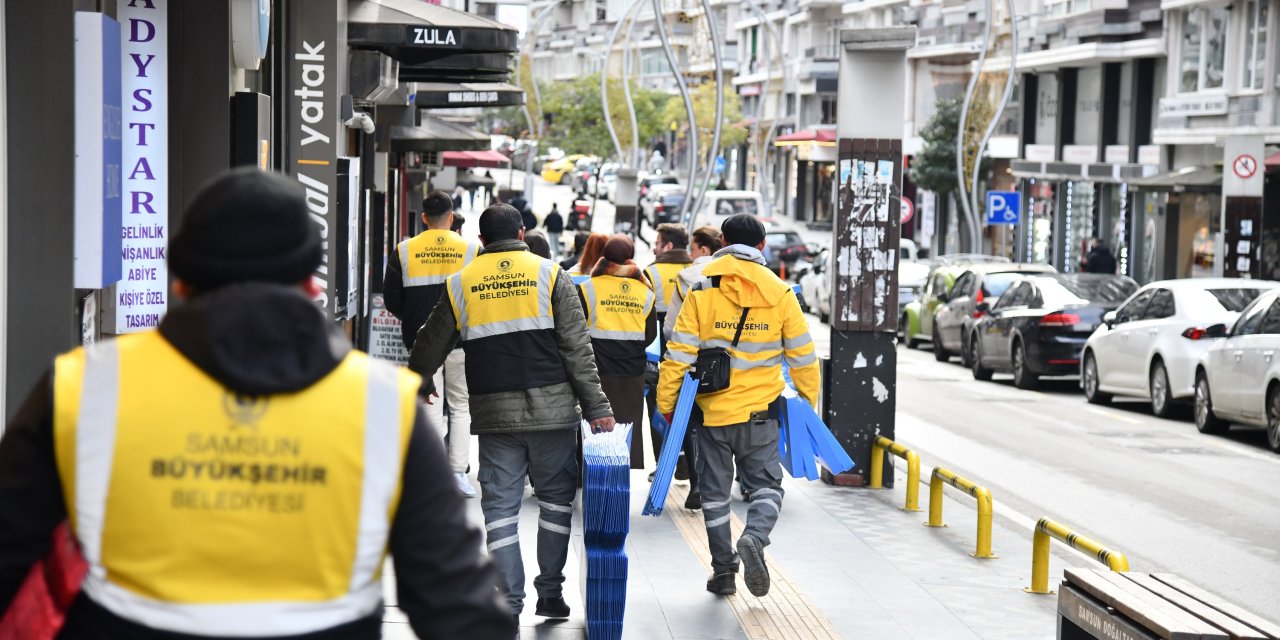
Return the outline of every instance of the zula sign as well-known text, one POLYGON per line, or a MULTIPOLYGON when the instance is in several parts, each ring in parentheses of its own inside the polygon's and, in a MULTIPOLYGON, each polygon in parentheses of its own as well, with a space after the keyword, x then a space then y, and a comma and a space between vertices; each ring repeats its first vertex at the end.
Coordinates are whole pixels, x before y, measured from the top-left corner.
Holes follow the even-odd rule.
POLYGON ((1020 220, 1020 193, 1011 191, 988 191, 986 205, 986 223, 990 225, 1017 225, 1020 220))

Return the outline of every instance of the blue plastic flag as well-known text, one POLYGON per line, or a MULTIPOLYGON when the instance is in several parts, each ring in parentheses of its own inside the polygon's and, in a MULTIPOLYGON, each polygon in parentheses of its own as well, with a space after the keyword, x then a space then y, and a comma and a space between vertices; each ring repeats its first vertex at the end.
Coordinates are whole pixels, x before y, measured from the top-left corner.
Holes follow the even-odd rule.
POLYGON ((660 362, 661 356, 661 352, 660 337, 657 337, 646 349, 646 357, 649 362, 656 363, 660 362))
POLYGON ((661 516, 674 473, 696 396, 698 383, 695 379, 686 375, 678 397, 672 421, 667 431, 647 501, 642 514, 652 516, 661 516))

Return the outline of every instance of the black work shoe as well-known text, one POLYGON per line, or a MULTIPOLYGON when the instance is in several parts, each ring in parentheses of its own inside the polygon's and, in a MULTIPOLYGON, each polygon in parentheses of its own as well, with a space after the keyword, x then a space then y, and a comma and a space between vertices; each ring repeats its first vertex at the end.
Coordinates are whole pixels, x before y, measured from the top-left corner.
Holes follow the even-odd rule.
POLYGON ((736 594, 736 573, 732 572, 722 572, 714 574, 706 583, 706 589, 710 592, 715 594, 724 596, 736 594))
POLYGON ((656 473, 656 470, 655 470, 648 475, 648 482, 653 484, 656 473))
POLYGON ((562 619, 570 617, 570 608, 562 597, 554 598, 539 598, 536 605, 535 614, 539 616, 550 618, 562 619))
POLYGON ((685 456, 681 454, 678 459, 674 474, 674 480, 684 481, 689 479, 689 471, 685 456))
POLYGON ((684 506, 686 509, 695 510, 699 510, 702 508, 702 504, 700 491, 694 490, 689 493, 685 501, 684 506))
POLYGON ((770 586, 770 577, 764 556, 764 547, 760 541, 752 535, 744 533, 737 543, 736 548, 742 564, 745 582, 751 594, 757 597, 762 597, 768 594, 770 586))

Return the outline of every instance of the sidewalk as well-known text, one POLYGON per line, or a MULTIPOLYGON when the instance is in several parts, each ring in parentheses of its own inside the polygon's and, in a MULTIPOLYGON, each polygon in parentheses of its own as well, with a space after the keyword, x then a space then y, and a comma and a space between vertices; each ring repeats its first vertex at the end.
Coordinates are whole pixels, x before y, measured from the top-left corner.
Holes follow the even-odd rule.
MULTIPOLYGON (((897 472, 898 488, 879 491, 831 487, 819 482, 784 480, 785 505, 768 554, 774 582, 770 595, 757 600, 740 583, 739 595, 721 599, 703 590, 709 564, 701 515, 681 508, 686 487, 675 484, 664 514, 659 519, 640 515, 648 491, 647 470, 632 473, 632 517, 627 549, 631 563, 624 637, 642 640, 769 638, 871 638, 1048 640, 1055 637, 1055 598, 1023 593, 1030 580, 1031 532, 997 518, 992 540, 997 559, 972 559, 977 514, 971 499, 960 493, 946 495, 944 513, 948 528, 923 527, 926 514, 901 511, 906 474, 897 472)), ((582 543, 579 510, 577 514, 564 594, 574 614, 568 621, 547 621, 532 614, 533 592, 522 620, 522 638, 575 639, 585 638, 580 578, 582 543)), ((536 500, 527 496, 521 516, 521 542, 530 582, 537 571, 534 554, 537 523, 536 500)), ((396 608, 392 577, 388 576, 385 636, 390 640, 414 638, 403 616, 396 608)), ((1065 565, 1085 564, 1076 557, 1058 557, 1056 549, 1050 575, 1059 577, 1065 565)), ((747 506, 735 497, 734 530, 740 530, 747 506)), ((478 499, 467 504, 474 522, 481 522, 478 499)), ((921 487, 921 504, 927 508, 928 487, 921 487)))

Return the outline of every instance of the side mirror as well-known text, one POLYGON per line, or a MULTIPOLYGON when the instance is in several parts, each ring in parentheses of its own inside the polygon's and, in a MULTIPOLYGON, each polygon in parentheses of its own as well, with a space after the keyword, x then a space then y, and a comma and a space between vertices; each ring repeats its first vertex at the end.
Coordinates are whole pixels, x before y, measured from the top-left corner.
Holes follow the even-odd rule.
POLYGON ((942 303, 945 303, 949 301, 949 297, 948 292, 939 292, 936 297, 937 300, 942 303))
POLYGON ((975 311, 982 314, 986 314, 990 312, 990 307, 989 303, 985 302, 979 302, 975 307, 975 311))
POLYGON ((1117 314, 1116 311, 1108 311, 1102 316, 1102 320, 1104 324, 1106 324, 1109 329, 1115 326, 1117 318, 1117 314))
POLYGON ((813 242, 808 242, 810 243, 806 243, 806 250, 809 256, 814 256, 818 255, 821 251, 821 247, 817 243, 813 242))
POLYGON ((1205 329, 1204 338, 1224 338, 1227 334, 1227 326, 1221 322, 1210 326, 1205 329))

